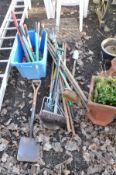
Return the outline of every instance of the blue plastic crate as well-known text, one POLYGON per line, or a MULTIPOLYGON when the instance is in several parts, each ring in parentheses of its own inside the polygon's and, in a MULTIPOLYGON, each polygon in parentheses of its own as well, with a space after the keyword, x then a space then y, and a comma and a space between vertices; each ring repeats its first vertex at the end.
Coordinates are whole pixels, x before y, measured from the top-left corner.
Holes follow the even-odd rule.
MULTIPOLYGON (((40 46, 40 52, 42 53, 42 57, 41 60, 32 62, 22 62, 24 56, 24 52, 19 38, 17 34, 16 37, 13 47, 10 57, 11 61, 11 65, 16 67, 20 73, 22 77, 29 79, 29 80, 34 79, 39 79, 46 76, 47 59, 47 34, 44 30, 42 33, 42 34, 40 46)), ((29 35, 33 49, 35 49, 35 32, 33 31, 29 31, 29 35)))

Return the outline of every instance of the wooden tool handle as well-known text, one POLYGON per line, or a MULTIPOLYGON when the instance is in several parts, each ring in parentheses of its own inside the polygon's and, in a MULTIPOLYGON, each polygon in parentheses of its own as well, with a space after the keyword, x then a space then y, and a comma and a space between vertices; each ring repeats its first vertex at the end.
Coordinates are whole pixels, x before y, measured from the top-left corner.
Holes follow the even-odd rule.
POLYGON ((68 114, 69 116, 69 120, 72 132, 73 136, 75 136, 75 132, 74 123, 72 119, 72 118, 69 105, 68 102, 69 101, 66 101, 68 114))
POLYGON ((41 85, 41 80, 34 80, 33 82, 32 80, 32 85, 34 92, 32 106, 32 110, 30 124, 30 137, 32 138, 33 129, 33 125, 35 117, 36 104, 37 100, 37 94, 39 89, 41 85))
MULTIPOLYGON (((70 125, 69 115, 68 115, 67 106, 66 106, 66 101, 65 98, 63 97, 63 95, 62 95, 62 102, 63 102, 64 113, 65 113, 66 123, 67 123, 67 129, 69 133, 71 132, 71 126, 70 125)), ((63 83, 60 77, 60 88, 61 88, 61 93, 63 91, 63 83)), ((62 94, 62 93, 61 94, 62 94)))

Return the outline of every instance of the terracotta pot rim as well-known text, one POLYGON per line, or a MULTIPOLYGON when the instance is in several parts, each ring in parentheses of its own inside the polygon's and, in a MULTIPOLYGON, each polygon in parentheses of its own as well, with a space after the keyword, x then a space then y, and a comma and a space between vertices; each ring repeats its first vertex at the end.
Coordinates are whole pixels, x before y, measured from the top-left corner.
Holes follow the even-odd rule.
POLYGON ((116 107, 115 106, 105 105, 100 103, 92 102, 90 99, 88 102, 88 105, 92 105, 96 106, 96 105, 100 107, 100 106, 103 107, 111 108, 116 110, 116 107))

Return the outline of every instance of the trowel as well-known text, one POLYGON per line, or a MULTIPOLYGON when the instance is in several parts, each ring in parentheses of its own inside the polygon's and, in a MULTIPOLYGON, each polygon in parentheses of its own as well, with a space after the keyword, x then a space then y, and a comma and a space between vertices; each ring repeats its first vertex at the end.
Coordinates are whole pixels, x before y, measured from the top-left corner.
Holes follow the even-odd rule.
POLYGON ((21 137, 20 141, 19 146, 17 157, 18 162, 19 161, 32 162, 37 162, 39 158, 39 148, 40 148, 38 143, 34 140, 33 135, 33 128, 35 116, 36 104, 37 98, 37 94, 39 89, 41 85, 41 80, 33 80, 32 83, 32 85, 34 92, 33 98, 32 109, 30 124, 30 130, 29 137, 21 137))

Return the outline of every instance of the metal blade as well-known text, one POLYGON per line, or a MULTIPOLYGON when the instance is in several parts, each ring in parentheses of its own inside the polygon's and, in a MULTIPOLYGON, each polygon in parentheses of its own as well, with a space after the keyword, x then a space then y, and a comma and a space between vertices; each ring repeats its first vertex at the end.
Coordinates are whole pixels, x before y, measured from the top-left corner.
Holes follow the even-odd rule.
POLYGON ((37 162, 39 159, 39 152, 40 148, 38 142, 37 144, 33 138, 23 137, 22 137, 20 141, 19 146, 17 158, 18 161, 34 162, 37 162))

